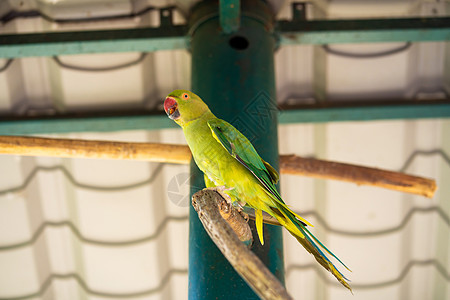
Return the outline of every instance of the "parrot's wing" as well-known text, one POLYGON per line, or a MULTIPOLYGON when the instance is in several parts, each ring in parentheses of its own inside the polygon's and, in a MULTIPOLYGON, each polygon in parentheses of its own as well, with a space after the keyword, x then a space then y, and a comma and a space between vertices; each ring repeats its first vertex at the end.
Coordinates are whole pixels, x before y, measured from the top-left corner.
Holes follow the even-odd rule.
POLYGON ((267 162, 263 161, 247 138, 233 126, 227 122, 220 119, 214 119, 207 122, 215 139, 226 149, 229 154, 237 160, 250 171, 265 189, 267 193, 271 195, 273 200, 278 203, 276 205, 291 212, 304 225, 312 225, 307 221, 293 212, 284 202, 274 184, 274 183, 278 181, 278 173, 267 162))
POLYGON ((216 119, 208 121, 208 125, 210 128, 215 139, 226 149, 228 153, 248 169, 259 181, 264 187, 268 191, 279 201, 284 202, 273 184, 278 180, 278 173, 267 163, 262 160, 252 145, 245 136, 230 124, 220 119, 216 119), (267 165, 271 171, 268 170, 267 165))

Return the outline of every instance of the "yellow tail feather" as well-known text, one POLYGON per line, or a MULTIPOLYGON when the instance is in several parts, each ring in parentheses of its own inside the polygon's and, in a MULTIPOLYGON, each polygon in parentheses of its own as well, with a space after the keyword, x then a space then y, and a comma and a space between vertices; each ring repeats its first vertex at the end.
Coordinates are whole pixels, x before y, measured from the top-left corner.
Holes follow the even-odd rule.
POLYGON ((255 221, 258 235, 262 246, 263 244, 264 246, 263 229, 263 217, 262 210, 258 209, 255 210, 255 215, 256 219, 255 221))

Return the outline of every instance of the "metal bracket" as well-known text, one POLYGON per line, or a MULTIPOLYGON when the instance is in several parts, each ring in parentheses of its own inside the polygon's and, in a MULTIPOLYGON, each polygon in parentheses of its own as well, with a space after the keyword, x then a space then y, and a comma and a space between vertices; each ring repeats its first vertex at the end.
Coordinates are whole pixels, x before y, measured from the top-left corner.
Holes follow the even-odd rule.
POLYGON ((175 6, 172 6, 168 7, 162 8, 159 10, 160 14, 160 27, 168 27, 173 26, 173 11, 175 8, 175 6))
POLYGON ((293 17, 293 21, 305 21, 307 20, 306 11, 306 5, 309 3, 307 2, 295 2, 291 4, 291 6, 293 17))

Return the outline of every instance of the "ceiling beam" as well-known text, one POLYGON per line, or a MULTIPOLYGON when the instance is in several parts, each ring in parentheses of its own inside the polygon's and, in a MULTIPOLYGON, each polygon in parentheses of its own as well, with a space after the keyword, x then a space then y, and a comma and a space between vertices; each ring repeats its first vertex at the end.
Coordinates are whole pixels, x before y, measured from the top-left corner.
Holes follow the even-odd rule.
MULTIPOLYGON (((162 50, 189 49, 190 32, 187 25, 174 25, 172 21, 172 7, 160 9, 160 26, 143 28, 85 31, 52 32, 20 34, 6 34, 0 35, 0 58, 14 58, 40 56, 51 56, 96 53, 131 52, 150 52, 162 50)), ((336 20, 306 20, 305 13, 300 14, 294 5, 293 20, 281 20, 276 22, 275 31, 280 45, 354 43, 383 42, 400 42, 404 41, 415 42, 446 41, 450 40, 450 17, 428 18, 368 19, 336 20)), ((221 1, 221 13, 210 18, 220 18, 222 28, 226 32, 232 32, 238 28, 240 23, 240 1, 233 1, 232 5, 224 5, 225 1, 221 1)))
MULTIPOLYGON (((295 106, 282 106, 279 111, 278 120, 280 124, 316 123, 329 122, 362 121, 406 119, 450 118, 450 99, 444 100, 410 101, 404 100, 365 103, 357 102, 341 104, 335 103, 295 106)), ((93 112, 81 114, 70 114, 54 115, 46 117, 10 117, 2 116, 0 123, 0 135, 23 135, 80 132, 109 132, 127 130, 157 130, 179 127, 163 113, 153 114, 140 110, 125 112, 93 112)))

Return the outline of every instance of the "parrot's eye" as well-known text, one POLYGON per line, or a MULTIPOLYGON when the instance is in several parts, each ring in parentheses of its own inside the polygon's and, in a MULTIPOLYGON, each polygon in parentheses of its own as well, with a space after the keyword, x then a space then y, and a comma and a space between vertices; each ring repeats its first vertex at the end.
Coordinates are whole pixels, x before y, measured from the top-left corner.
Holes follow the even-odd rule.
POLYGON ((183 93, 182 96, 182 97, 184 100, 188 100, 190 97, 187 93, 183 93))

